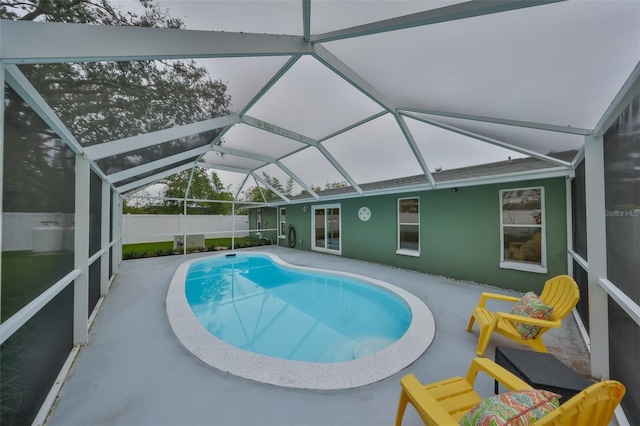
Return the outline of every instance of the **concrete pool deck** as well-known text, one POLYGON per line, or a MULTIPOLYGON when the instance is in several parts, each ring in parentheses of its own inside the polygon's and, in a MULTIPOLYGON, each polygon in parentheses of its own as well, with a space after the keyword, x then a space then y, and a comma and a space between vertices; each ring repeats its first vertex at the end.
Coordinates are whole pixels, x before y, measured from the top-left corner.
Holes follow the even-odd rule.
MULTIPOLYGON (((381 381, 352 389, 330 390, 293 389, 248 380, 216 369, 198 359, 183 346, 172 331, 165 307, 169 283, 179 265, 189 259, 204 257, 211 253, 124 261, 98 314, 90 331, 88 345, 81 350, 47 422, 50 426, 91 425, 221 425, 225 426, 262 425, 393 425, 400 390, 399 379, 412 372, 424 383, 452 376, 464 375, 475 352, 478 336, 477 329, 466 331, 469 314, 487 287, 341 257, 277 247, 261 247, 255 250, 273 253, 292 264, 350 272, 386 281, 406 290, 425 302, 433 314, 436 326, 435 338, 425 353, 403 370, 381 381)), ((550 352, 584 376, 589 373, 589 355, 575 320, 570 315, 559 329, 544 334, 550 352)), ((521 347, 507 339, 495 335, 485 355, 493 360, 495 346, 521 347)), ((479 376, 478 389, 487 396, 493 394, 493 380, 479 376)), ((410 406, 402 423, 406 426, 423 424, 410 406)))

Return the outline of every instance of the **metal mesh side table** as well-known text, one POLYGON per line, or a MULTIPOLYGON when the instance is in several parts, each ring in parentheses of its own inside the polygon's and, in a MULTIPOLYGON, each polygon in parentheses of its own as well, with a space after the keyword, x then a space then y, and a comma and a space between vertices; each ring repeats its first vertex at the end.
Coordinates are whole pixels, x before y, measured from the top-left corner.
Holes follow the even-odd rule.
MULTIPOLYGON (((567 366, 554 356, 548 353, 544 353, 528 350, 501 347, 497 347, 495 351, 495 362, 514 374, 535 388, 547 390, 562 395, 560 403, 564 403, 573 396, 592 384, 586 379, 567 366)), ((498 382, 495 381, 495 392, 498 393, 498 382)))

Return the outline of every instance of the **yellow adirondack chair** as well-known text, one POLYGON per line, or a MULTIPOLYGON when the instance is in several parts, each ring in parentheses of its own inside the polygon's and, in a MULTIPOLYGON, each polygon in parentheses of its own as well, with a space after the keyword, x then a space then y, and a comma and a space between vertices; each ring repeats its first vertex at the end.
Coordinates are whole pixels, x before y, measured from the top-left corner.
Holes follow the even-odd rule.
MULTIPOLYGON (((497 380, 510 390, 532 389, 529 385, 505 369, 487 358, 475 358, 472 362, 466 378, 456 377, 425 385, 421 384, 415 376, 410 374, 401 379, 401 393, 396 417, 395 426, 400 426, 408 403, 412 404, 425 424, 431 426, 444 426, 457 425, 462 417, 483 399, 473 390, 475 378, 478 372, 484 372, 497 380)), ((552 412, 547 414, 535 422, 536 426, 608 425, 626 390, 623 384, 613 380, 605 380, 592 385, 565 402, 552 412)))
POLYGON ((542 338, 543 334, 552 328, 561 328, 561 322, 571 311, 576 305, 579 299, 579 289, 575 281, 569 275, 560 275, 546 281, 540 298, 544 303, 554 307, 549 320, 538 319, 525 317, 505 312, 492 312, 486 309, 486 302, 490 299, 517 303, 521 298, 506 295, 483 292, 477 306, 473 311, 469 320, 467 331, 471 331, 475 321, 477 321, 480 331, 476 352, 478 356, 483 356, 492 335, 495 332, 511 339, 517 342, 528 346, 539 352, 548 352, 542 338), (540 327, 538 334, 532 338, 526 339, 519 333, 514 324, 516 322, 540 327))
POLYGON ((427 385, 422 385, 412 373, 400 379, 402 388, 396 417, 395 426, 400 426, 408 403, 412 404, 426 425, 457 425, 462 416, 477 404, 483 400, 473 389, 476 376, 480 372, 487 374, 510 390, 532 389, 528 384, 507 370, 487 358, 474 358, 465 377, 455 377, 443 380, 427 385))

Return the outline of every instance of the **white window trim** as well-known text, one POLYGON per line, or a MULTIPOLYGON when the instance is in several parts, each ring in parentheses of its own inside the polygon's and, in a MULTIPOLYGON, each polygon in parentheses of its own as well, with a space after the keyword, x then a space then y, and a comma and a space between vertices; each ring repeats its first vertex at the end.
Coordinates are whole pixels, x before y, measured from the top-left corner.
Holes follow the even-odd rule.
POLYGON ((278 238, 281 239, 285 239, 286 237, 286 207, 282 207, 278 209, 279 221, 279 227, 278 231, 279 233, 278 238), (280 233, 281 230, 282 232, 282 225, 284 222, 285 226, 284 233, 280 233), (282 212, 285 211, 285 220, 283 223, 282 216, 283 218, 282 212))
MULTIPOLYGON (((328 204, 324 205, 312 206, 311 213, 311 250, 320 252, 333 254, 340 255, 342 254, 342 211, 341 204, 328 204), (316 247, 315 228, 315 214, 316 210, 323 210, 332 209, 337 207, 339 210, 339 235, 340 243, 339 250, 334 250, 320 247, 316 247)), ((325 232, 326 234, 326 226, 326 218, 325 221, 325 232)))
POLYGON ((397 199, 397 245, 396 254, 401 255, 415 257, 419 257, 421 252, 420 231, 421 225, 420 214, 421 210, 420 201, 420 197, 405 197, 397 199), (400 202, 403 200, 411 200, 416 199, 418 203, 418 220, 417 224, 418 228, 418 250, 412 250, 404 248, 400 248, 400 229, 401 225, 416 225, 416 223, 408 223, 400 222, 400 202))
POLYGON ((257 215, 256 220, 257 218, 256 227, 257 228, 255 234, 255 235, 261 237, 262 233, 261 230, 261 226, 262 218, 261 209, 258 209, 257 211, 257 215))
POLYGON ((546 218, 545 193, 543 185, 531 187, 506 189, 500 190, 498 194, 499 198, 499 208, 500 254, 500 260, 499 267, 503 269, 509 269, 537 273, 548 273, 547 265, 546 244, 546 218), (504 233, 503 229, 505 226, 512 227, 532 227, 532 225, 524 225, 504 224, 502 198, 503 200, 503 193, 509 191, 528 190, 531 189, 539 189, 541 192, 541 214, 542 222, 540 227, 541 231, 541 263, 537 264, 504 259, 504 233))

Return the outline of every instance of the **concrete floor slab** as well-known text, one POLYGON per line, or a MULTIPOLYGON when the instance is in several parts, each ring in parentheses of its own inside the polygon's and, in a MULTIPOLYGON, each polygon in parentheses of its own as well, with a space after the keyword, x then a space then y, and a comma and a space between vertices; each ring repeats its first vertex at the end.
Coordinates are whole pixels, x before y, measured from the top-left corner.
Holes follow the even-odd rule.
MULTIPOLYGON (((189 258, 207 257, 208 253, 124 261, 90 331, 89 342, 80 352, 47 422, 48 426, 97 425, 155 426, 160 425, 221 425, 225 426, 264 425, 393 425, 400 387, 399 379, 409 373, 414 373, 423 383, 465 373, 475 353, 478 331, 466 332, 468 318, 480 295, 487 287, 356 260, 277 247, 260 247, 260 251, 268 251, 293 264, 350 272, 389 282, 412 293, 427 304, 434 316, 436 325, 435 339, 423 355, 402 371, 376 383, 350 389, 323 391, 287 388, 261 383, 231 375, 205 364, 183 347, 171 329, 164 305, 170 281, 178 266, 189 258)), ((560 329, 545 333, 545 342, 552 353, 583 375, 589 375, 589 355, 575 320, 570 316, 560 329)), ((495 345, 521 347, 509 340, 496 335, 484 355, 493 359, 495 345)), ((494 382, 486 377, 478 381, 481 394, 492 395, 494 382)), ((423 424, 410 406, 405 415, 404 426, 423 424)), ((489 291, 509 293, 497 289, 489 291)))

